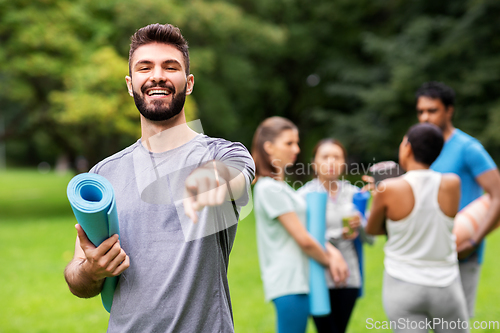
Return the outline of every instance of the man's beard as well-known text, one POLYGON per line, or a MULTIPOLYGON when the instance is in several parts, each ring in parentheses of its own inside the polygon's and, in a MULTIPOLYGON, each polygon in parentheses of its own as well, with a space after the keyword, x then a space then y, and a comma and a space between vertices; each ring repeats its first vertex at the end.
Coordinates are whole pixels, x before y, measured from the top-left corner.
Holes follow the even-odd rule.
POLYGON ((146 86, 142 87, 142 96, 137 93, 133 89, 133 95, 136 106, 141 114, 147 119, 153 121, 165 121, 179 114, 183 108, 185 103, 187 83, 184 88, 185 89, 176 94, 175 88, 173 86, 169 87, 163 83, 158 84, 160 85, 146 86), (146 90, 152 88, 157 88, 155 87, 169 89, 172 96, 172 101, 167 105, 165 105, 165 99, 152 100, 151 105, 147 105, 145 100, 146 90))

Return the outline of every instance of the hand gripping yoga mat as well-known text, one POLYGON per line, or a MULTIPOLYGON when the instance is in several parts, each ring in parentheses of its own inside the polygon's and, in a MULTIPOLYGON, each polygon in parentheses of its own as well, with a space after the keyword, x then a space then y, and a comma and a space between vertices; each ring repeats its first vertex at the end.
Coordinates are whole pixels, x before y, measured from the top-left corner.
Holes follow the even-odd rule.
MULTIPOLYGON (((325 272, 325 268, 313 259, 309 259, 309 284, 310 290, 309 294, 310 310, 311 315, 316 316, 327 316, 331 311, 328 287, 326 281, 325 272)), ((307 224, 308 232, 323 246, 325 241, 326 223, 326 216, 327 192, 311 192, 306 195, 307 211, 307 224)))
MULTIPOLYGON (((116 208, 114 191, 112 186, 107 179, 99 175, 91 173, 83 173, 74 177, 69 183, 67 189, 67 196, 76 218, 78 222, 82 227, 90 241, 97 247, 105 240, 114 234, 119 234, 119 229, 117 212, 116 208)), ((110 312, 112 304, 114 292, 118 281, 118 277, 105 278, 101 296, 102 302, 105 309, 110 312)))

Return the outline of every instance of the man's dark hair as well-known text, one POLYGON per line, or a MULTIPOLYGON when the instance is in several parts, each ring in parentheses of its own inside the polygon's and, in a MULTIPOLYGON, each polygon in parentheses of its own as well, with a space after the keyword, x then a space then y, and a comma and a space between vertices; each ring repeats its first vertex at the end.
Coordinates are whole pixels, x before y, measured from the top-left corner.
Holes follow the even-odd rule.
POLYGON ((450 87, 441 82, 431 81, 432 82, 427 82, 422 85, 417 91, 415 95, 416 99, 422 96, 427 97, 434 99, 440 99, 443 104, 446 108, 450 106, 454 106, 455 100, 455 94, 454 90, 450 87))
POLYGON ((131 58, 138 47, 152 43, 161 43, 171 45, 177 48, 182 53, 185 64, 186 75, 189 75, 189 59, 188 44, 182 35, 180 29, 170 24, 161 24, 157 23, 155 24, 151 24, 140 29, 131 37, 131 41, 129 55, 129 73, 131 76, 131 58))
POLYGON ((434 124, 426 123, 420 123, 412 126, 408 131, 406 135, 408 141, 411 145, 415 160, 416 161, 430 166, 437 158, 440 154, 444 143, 444 138, 441 129, 434 124))

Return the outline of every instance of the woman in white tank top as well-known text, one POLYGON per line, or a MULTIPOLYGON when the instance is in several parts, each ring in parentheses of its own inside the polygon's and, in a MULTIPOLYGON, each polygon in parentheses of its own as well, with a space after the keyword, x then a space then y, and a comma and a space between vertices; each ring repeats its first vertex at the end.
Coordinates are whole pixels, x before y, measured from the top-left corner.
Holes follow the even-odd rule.
POLYGON ((427 332, 432 329, 436 332, 468 332, 467 313, 465 299, 460 282, 455 241, 452 231, 453 227, 453 219, 458 210, 460 195, 460 178, 453 174, 440 174, 429 169, 434 160, 439 156, 444 142, 441 130, 435 125, 422 123, 412 126, 399 147, 399 164, 407 171, 406 175, 384 181, 379 184, 374 194, 373 205, 365 232, 376 235, 387 234, 388 238, 385 248, 383 298, 384 308, 389 319, 389 326, 396 332, 427 332))

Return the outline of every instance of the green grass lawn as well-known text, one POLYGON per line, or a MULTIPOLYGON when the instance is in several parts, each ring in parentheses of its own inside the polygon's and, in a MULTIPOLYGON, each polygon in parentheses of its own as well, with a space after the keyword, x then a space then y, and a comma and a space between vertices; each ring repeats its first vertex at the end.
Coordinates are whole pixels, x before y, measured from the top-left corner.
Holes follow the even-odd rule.
MULTIPOLYGON (((34 171, 9 171, 0 173, 0 301, 0 332, 104 332, 107 326, 108 314, 101 305, 99 297, 87 300, 75 298, 68 290, 63 277, 63 269, 72 256, 76 232, 74 228, 75 221, 66 198, 66 186, 72 175, 59 175, 52 173, 42 175, 34 171)), ((274 332, 275 319, 273 304, 265 303, 258 264, 253 215, 249 216, 240 223, 230 260, 229 279, 232 298, 236 332, 274 332)), ((383 239, 379 238, 374 247, 366 247, 366 285, 365 296, 357 302, 348 332, 366 332, 366 319, 371 318, 375 321, 386 320, 381 301, 383 262, 383 239)), ((475 321, 500 321, 500 311, 495 301, 500 298, 500 290, 496 282, 500 275, 500 268, 496 263, 496 256, 500 251, 500 232, 489 236, 487 251, 481 278, 475 321)), ((471 330, 475 332, 494 332, 494 330, 471 330)), ((315 332, 311 322, 308 331, 315 332)))

